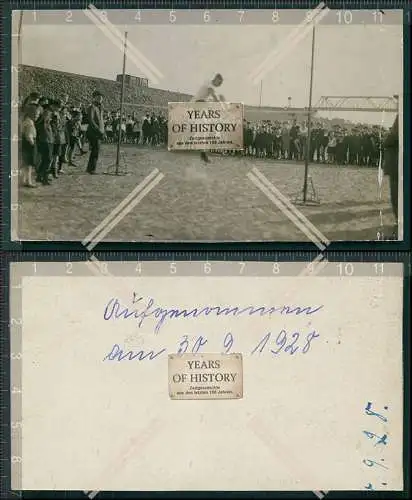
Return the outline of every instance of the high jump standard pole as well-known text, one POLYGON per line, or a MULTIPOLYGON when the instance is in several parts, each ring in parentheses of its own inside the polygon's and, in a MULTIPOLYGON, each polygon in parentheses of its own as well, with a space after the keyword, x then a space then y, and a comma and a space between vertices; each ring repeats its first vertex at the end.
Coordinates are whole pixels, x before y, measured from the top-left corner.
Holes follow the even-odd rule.
POLYGON ((125 31, 124 44, 123 64, 122 79, 121 91, 120 114, 120 118, 119 125, 118 138, 116 158, 116 175, 119 175, 120 152, 122 132, 123 113, 124 101, 125 79, 126 61, 127 41, 127 37, 128 33, 125 31))
POLYGON ((308 116, 308 132, 306 148, 305 161, 304 181, 303 190, 303 203, 306 203, 307 197, 308 180, 309 164, 309 156, 311 148, 311 142, 312 108, 312 96, 313 86, 314 64, 315 40, 315 26, 314 24, 312 34, 312 41, 311 64, 310 86, 309 91, 308 116))
POLYGON ((19 70, 21 69, 22 61, 22 31, 23 15, 24 13, 22 9, 20 12, 19 20, 18 35, 18 60, 19 70))

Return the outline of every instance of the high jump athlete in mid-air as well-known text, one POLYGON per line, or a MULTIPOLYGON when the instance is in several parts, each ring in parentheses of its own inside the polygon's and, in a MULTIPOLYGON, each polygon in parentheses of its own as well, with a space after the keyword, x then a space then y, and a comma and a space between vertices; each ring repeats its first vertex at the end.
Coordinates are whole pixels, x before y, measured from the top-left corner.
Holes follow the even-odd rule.
MULTIPOLYGON (((202 85, 197 93, 193 98, 192 101, 197 102, 209 102, 213 101, 217 102, 224 101, 224 97, 221 95, 218 96, 216 93, 216 89, 221 86, 223 82, 223 78, 221 74, 217 73, 212 80, 208 81, 202 85)), ((204 150, 201 154, 201 158, 205 163, 209 163, 209 158, 204 150)))

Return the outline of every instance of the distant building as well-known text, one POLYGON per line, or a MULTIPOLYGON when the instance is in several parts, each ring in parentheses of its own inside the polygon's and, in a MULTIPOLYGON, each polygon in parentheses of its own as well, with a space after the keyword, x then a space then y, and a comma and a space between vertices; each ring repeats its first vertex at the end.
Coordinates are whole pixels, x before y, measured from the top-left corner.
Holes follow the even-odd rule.
MULTIPOLYGON (((129 86, 133 86, 148 87, 148 80, 147 78, 143 78, 130 75, 125 75, 125 85, 129 86)), ((120 83, 122 82, 122 79, 123 75, 119 73, 116 77, 116 81, 120 83)))

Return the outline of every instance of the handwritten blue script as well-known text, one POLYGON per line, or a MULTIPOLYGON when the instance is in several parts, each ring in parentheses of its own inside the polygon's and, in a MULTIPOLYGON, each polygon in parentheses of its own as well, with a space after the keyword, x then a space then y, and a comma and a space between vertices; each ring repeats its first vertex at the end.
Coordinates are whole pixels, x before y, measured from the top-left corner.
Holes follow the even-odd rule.
MULTIPOLYGON (((378 459, 377 455, 379 451, 382 453, 384 447, 388 445, 388 436, 386 433, 381 436, 377 434, 378 431, 363 430, 363 434, 374 443, 375 448, 379 445, 384 445, 374 450, 374 459, 367 458, 362 461, 364 465, 371 468, 376 466, 388 470, 389 468, 382 463, 386 460, 383 458, 378 459)), ((364 410, 366 415, 374 417, 382 422, 387 423, 388 419, 383 413, 382 411, 378 412, 373 408, 372 402, 368 402, 364 410)), ((382 486, 387 486, 388 482, 382 482, 380 478, 380 474, 375 474, 375 482, 380 482, 382 486)), ((370 482, 363 488, 369 490, 375 490, 375 486, 370 482)), ((387 405, 386 405, 382 408, 386 413, 389 409, 387 405)), ((377 423, 375 419, 375 425, 377 423)))
POLYGON ((233 306, 225 305, 211 305, 197 306, 190 308, 180 308, 176 307, 168 308, 156 304, 154 299, 150 297, 146 298, 140 297, 134 293, 132 299, 133 307, 122 305, 118 298, 111 298, 106 305, 104 311, 104 318, 106 321, 113 320, 136 320, 139 328, 142 326, 147 318, 155 318, 155 324, 154 330, 157 334, 168 320, 208 317, 210 316, 219 317, 221 316, 237 318, 243 316, 251 316, 270 317, 275 314, 300 316, 301 315, 312 315, 323 309, 324 305, 314 306, 282 305, 278 306, 251 305, 244 307, 237 305, 233 306))
POLYGON ((152 350, 146 352, 142 350, 138 351, 124 351, 118 344, 114 344, 111 350, 111 352, 104 357, 103 361, 134 361, 132 360, 141 361, 147 359, 151 361, 162 354, 167 350, 164 348, 156 352, 152 350))

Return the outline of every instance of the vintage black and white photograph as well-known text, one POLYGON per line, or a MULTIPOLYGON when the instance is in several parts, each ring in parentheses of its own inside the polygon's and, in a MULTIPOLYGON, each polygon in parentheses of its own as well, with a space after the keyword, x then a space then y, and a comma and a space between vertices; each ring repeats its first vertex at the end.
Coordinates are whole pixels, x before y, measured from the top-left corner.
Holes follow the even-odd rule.
POLYGON ((301 10, 100 10, 91 5, 85 10, 14 11, 12 46, 12 204, 12 239, 22 241, 81 241, 89 249, 102 242, 313 242, 324 248, 333 241, 403 240, 403 16, 399 10, 331 10, 321 3, 311 11, 301 10))

